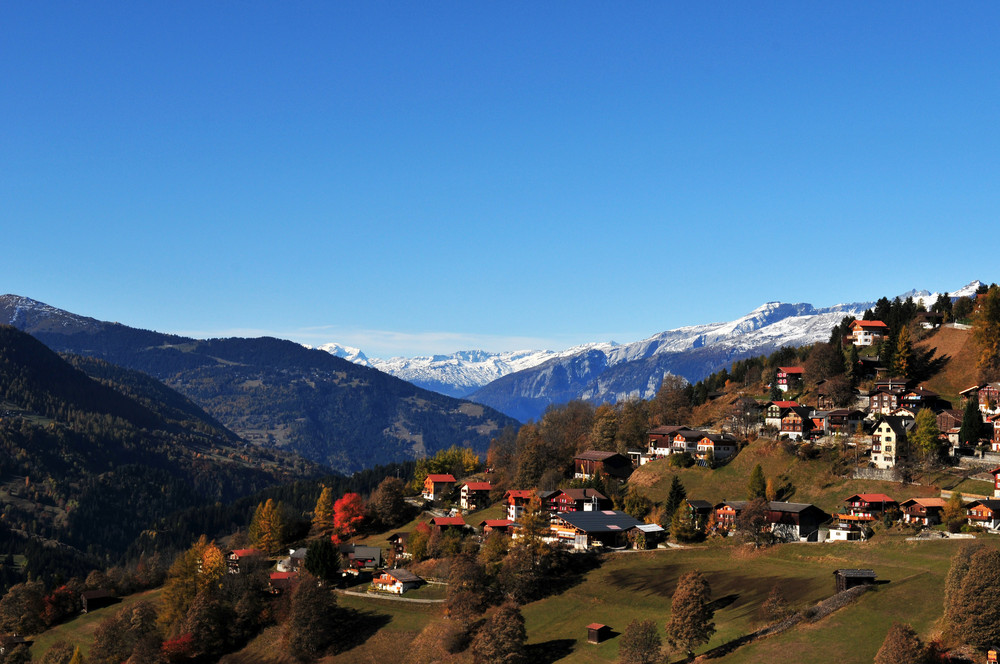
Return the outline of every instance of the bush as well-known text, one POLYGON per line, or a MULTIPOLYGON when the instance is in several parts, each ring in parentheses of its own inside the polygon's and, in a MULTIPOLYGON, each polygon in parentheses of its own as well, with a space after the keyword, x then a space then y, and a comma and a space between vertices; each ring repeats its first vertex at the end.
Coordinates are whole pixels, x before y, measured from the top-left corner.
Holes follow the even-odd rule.
POLYGON ((668 457, 669 461, 668 460, 670 467, 687 468, 693 466, 695 462, 691 455, 687 452, 681 452, 683 453, 672 454, 668 457))

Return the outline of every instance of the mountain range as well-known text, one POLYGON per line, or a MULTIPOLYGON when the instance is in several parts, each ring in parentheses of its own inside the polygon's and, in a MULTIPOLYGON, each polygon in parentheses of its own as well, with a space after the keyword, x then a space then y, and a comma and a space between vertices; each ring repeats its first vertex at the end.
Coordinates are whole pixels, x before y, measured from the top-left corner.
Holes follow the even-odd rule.
MULTIPOLYGON (((522 421, 539 417, 548 405, 578 399, 598 403, 633 398, 650 398, 655 394, 664 377, 672 373, 694 383, 736 360, 772 352, 783 346, 799 346, 827 340, 833 327, 846 316, 859 317, 876 303, 863 301, 818 309, 807 303, 768 302, 734 321, 682 327, 660 333, 641 341, 625 344, 611 342, 587 344, 562 351, 517 351, 497 354, 478 350, 426 357, 380 359, 367 357, 358 349, 347 349, 332 343, 320 348, 381 370, 427 388, 468 399, 492 407, 522 421)), ((900 300, 911 296, 929 308, 939 295, 921 289, 902 294, 900 300)), ((982 283, 978 280, 947 294, 954 298, 974 294, 982 283)))
POLYGON ((243 439, 268 447, 286 449, 339 471, 350 472, 379 464, 415 459, 453 445, 466 445, 483 454, 492 437, 516 421, 488 407, 421 388, 377 370, 352 363, 323 351, 309 349, 290 341, 272 338, 201 340, 134 328, 74 314, 19 295, 0 296, 0 324, 9 324, 32 335, 57 352, 97 358, 122 367, 142 371, 183 394, 243 439))

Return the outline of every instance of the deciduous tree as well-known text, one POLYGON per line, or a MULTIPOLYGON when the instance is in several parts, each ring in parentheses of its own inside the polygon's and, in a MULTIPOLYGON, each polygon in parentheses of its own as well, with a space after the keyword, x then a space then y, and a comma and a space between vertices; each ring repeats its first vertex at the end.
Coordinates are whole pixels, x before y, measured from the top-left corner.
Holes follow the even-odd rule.
POLYGON ((662 660, 662 643, 656 623, 652 620, 642 620, 634 619, 626 628, 620 640, 618 664, 654 664, 662 660))
POLYGON ((978 299, 978 310, 973 320, 973 337, 977 344, 979 353, 978 364, 980 381, 991 382, 1000 378, 1000 288, 994 285, 990 287, 986 294, 978 299))
POLYGON ((378 486, 369 499, 368 508, 371 515, 377 522, 388 528, 395 527, 409 520, 410 509, 404 498, 405 485, 401 480, 395 477, 387 477, 378 486))
POLYGON ((334 503, 333 491, 331 487, 323 487, 314 508, 312 522, 312 526, 315 531, 320 533, 327 532, 333 527, 334 503))
POLYGON ((968 562, 968 569, 957 592, 949 596, 951 606, 948 614, 953 632, 966 642, 981 649, 1000 641, 1000 603, 995 602, 995 598, 1000 591, 1000 551, 990 548, 983 548, 974 552, 968 562))
POLYGON ((486 622, 473 640, 471 647, 474 660, 477 664, 522 664, 527 662, 525 645, 527 638, 523 616, 517 606, 509 602, 500 607, 486 622))
POLYGON ((745 541, 752 543, 757 547, 766 546, 773 541, 768 514, 768 504, 764 497, 760 497, 748 502, 736 517, 734 527, 735 534, 745 541))
POLYGON ((894 622, 890 628, 884 641, 874 659, 874 664, 920 664, 926 661, 927 650, 913 629, 908 625, 894 622))
POLYGON ((713 617, 714 613, 710 607, 711 589, 707 580, 700 571, 696 570, 683 574, 679 579, 677 588, 672 598, 670 619, 666 626, 667 640, 671 646, 685 651, 690 659, 694 654, 694 648, 707 642, 715 632, 713 617))
POLYGON ((940 434, 937 424, 937 418, 933 411, 926 407, 917 412, 914 430, 909 437, 911 449, 917 453, 927 466, 932 466, 939 460, 940 444, 939 438, 940 434))
POLYGON ((283 639, 289 653, 301 661, 311 661, 323 656, 336 639, 340 614, 337 609, 336 596, 329 584, 323 584, 307 573, 302 575, 292 596, 289 614, 283 633, 283 639))
POLYGON ((347 493, 334 504, 334 531, 332 538, 335 543, 341 543, 349 541, 356 533, 359 526, 364 519, 365 507, 361 496, 356 493, 347 493))

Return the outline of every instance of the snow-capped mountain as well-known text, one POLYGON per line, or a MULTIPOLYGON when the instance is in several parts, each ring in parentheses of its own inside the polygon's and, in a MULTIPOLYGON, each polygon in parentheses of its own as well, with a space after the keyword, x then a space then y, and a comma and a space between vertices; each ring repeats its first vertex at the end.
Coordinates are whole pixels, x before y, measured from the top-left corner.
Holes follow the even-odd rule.
MULTIPOLYGON (((593 343, 561 351, 518 351, 503 353, 472 351, 426 357, 379 359, 373 357, 361 362, 423 387, 454 396, 461 396, 495 408, 522 421, 538 417, 548 405, 579 398, 597 403, 628 398, 651 398, 666 375, 673 374, 695 382, 739 359, 769 353, 783 346, 799 346, 828 340, 832 329, 846 316, 861 317, 875 302, 857 302, 818 309, 807 303, 768 302, 734 321, 688 326, 662 332, 643 340, 627 344, 593 343)), ((938 295, 925 290, 914 290, 899 296, 903 300, 910 296, 930 307, 938 295)), ((974 294, 982 283, 977 280, 949 294, 953 299, 974 294)), ((323 349, 343 347, 328 343, 323 349)))
POLYGON ((530 350, 499 352, 476 350, 460 351, 452 354, 415 357, 368 358, 358 349, 332 344, 322 344, 319 348, 354 362, 375 368, 424 388, 433 390, 453 397, 463 397, 501 377, 536 366, 551 359, 573 355, 589 348, 611 349, 616 345, 612 342, 591 344, 576 347, 557 352, 548 350, 530 350))

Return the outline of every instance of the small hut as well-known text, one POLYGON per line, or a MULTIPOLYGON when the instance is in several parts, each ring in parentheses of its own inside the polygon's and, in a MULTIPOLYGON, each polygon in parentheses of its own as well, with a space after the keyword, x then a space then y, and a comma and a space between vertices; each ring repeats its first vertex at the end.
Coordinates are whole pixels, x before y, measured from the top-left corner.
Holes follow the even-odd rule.
POLYGON ((597 623, 592 623, 587 626, 588 632, 588 643, 598 644, 610 638, 612 630, 609 626, 597 623))
POLYGON ((83 613, 115 604, 118 600, 111 591, 105 590, 91 590, 83 592, 80 596, 83 613))
POLYGON ((876 573, 870 569, 839 569, 834 571, 837 592, 841 592, 860 585, 868 585, 875 584, 876 580, 876 573))

